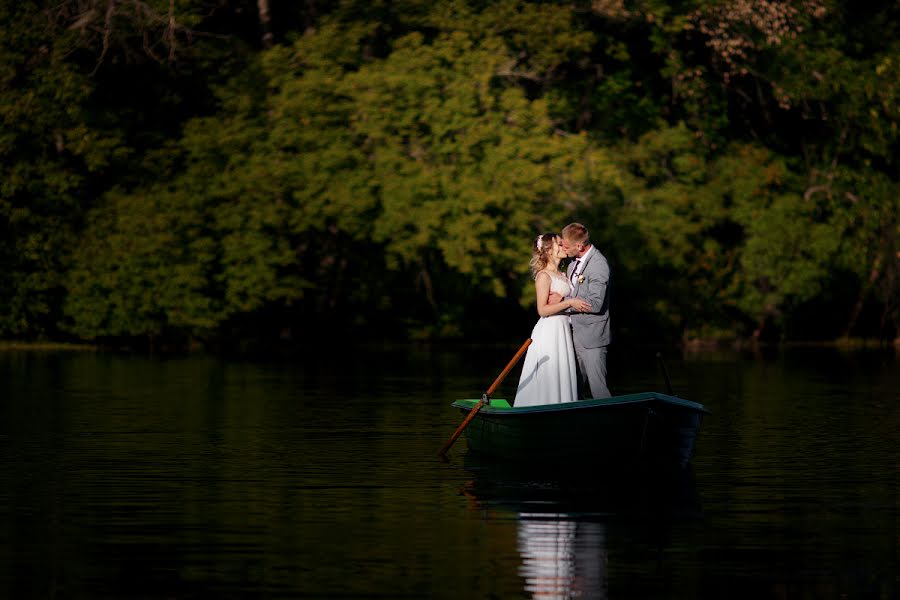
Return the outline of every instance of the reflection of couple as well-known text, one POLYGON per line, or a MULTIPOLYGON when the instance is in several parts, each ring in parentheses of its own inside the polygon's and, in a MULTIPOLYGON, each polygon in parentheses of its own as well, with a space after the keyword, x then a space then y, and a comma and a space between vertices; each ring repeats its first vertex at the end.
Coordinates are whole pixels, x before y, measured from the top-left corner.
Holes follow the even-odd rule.
POLYGON ((602 523, 573 521, 562 515, 534 515, 520 512, 518 528, 518 547, 522 560, 520 571, 525 580, 525 588, 535 600, 562 600, 574 598, 601 600, 607 598, 607 557, 605 527, 602 523))
POLYGON ((606 381, 607 347, 610 341, 608 298, 609 268, 605 257, 590 243, 587 229, 579 223, 571 223, 564 228, 561 234, 547 233, 538 236, 533 245, 531 267, 534 275, 539 319, 531 335, 532 342, 527 351, 514 403, 516 407, 571 402, 581 398, 604 398, 610 396, 606 381), (565 275, 559 271, 559 262, 566 258, 572 258, 565 275))

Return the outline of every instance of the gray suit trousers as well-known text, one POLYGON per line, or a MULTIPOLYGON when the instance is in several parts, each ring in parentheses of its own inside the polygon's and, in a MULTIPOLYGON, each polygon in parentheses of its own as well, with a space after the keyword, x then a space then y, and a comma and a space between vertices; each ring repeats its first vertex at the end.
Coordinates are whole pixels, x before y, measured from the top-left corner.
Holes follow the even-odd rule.
POLYGON ((573 336, 578 376, 578 384, 579 396, 588 399, 611 397, 610 391, 607 386, 607 346, 592 348, 586 348, 578 343, 577 339, 573 336))

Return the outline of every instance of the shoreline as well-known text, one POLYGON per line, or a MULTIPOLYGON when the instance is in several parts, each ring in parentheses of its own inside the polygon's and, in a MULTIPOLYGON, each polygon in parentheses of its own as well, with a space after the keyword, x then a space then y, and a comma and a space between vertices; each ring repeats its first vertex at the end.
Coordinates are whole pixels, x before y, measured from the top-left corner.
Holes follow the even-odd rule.
POLYGON ((0 352, 7 351, 79 351, 83 352, 87 351, 96 352, 100 350, 98 346, 87 344, 62 342, 42 341, 26 341, 0 340, 0 352))
MULTIPOLYGON (((693 338, 672 343, 670 347, 681 347, 684 352, 695 352, 723 350, 749 350, 755 348, 833 348, 845 350, 866 349, 900 349, 900 337, 891 341, 865 338, 843 338, 827 341, 813 341, 791 340, 772 342, 762 342, 750 339, 713 339, 693 338)), ((35 351, 102 352, 123 352, 123 347, 108 347, 87 343, 39 341, 0 340, 0 352, 35 351)), ((485 347, 494 346, 506 348, 512 341, 479 342, 468 342, 459 339, 443 340, 373 340, 358 341, 360 347, 398 348, 403 346, 428 347, 485 347)), ((173 353, 179 354, 209 351, 201 346, 173 353)), ((640 344, 626 344, 622 347, 643 347, 647 345, 640 344)), ((169 354, 174 352, 163 351, 162 354, 169 354)), ((654 348, 659 344, 651 344, 654 348)), ((150 354, 160 353, 151 351, 150 354)))
POLYGON ((891 341, 881 339, 865 338, 839 338, 832 340, 818 340, 814 341, 794 340, 788 340, 772 342, 763 342, 751 339, 708 339, 694 338, 680 341, 685 350, 700 350, 729 349, 742 350, 756 348, 824 348, 849 349, 886 349, 891 348, 900 349, 900 336, 891 341))

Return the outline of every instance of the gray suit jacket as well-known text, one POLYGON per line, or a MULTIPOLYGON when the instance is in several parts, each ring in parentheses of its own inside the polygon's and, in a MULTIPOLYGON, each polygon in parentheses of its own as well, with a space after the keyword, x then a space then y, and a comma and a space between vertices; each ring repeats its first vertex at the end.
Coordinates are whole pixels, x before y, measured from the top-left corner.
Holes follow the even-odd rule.
MULTIPOLYGON (((610 330, 609 295, 610 271, 607 260, 594 245, 592 251, 587 257, 579 279, 574 281, 574 295, 588 301, 592 307, 591 312, 583 313, 574 311, 570 313, 574 338, 577 344, 585 348, 594 348, 610 345, 610 330)), ((570 280, 574 266, 573 260, 566 270, 570 280)))

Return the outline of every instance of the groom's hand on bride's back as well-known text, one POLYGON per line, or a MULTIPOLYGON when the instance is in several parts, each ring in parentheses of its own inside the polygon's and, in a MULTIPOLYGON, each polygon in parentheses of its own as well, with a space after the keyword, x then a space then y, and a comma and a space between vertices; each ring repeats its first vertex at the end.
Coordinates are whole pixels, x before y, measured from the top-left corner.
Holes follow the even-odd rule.
POLYGON ((560 294, 553 292, 552 291, 549 295, 548 300, 548 304, 556 304, 560 302, 562 302, 563 298, 560 294))

